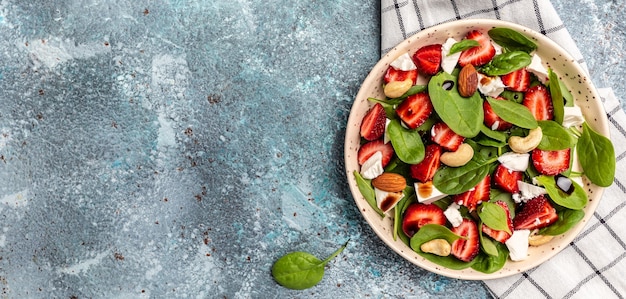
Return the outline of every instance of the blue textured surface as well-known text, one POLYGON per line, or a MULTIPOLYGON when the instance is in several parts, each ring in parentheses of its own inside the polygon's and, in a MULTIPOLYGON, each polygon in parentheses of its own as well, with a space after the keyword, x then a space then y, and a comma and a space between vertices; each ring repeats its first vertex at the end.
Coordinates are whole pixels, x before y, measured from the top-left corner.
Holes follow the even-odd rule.
MULTIPOLYGON (((0 3, 0 255, 0 285, 2 297, 111 298, 175 297, 258 298, 312 297, 317 298, 391 297, 482 298, 490 296, 482 283, 450 279, 421 270, 393 253, 375 236, 356 209, 346 184, 343 166, 343 138, 348 114, 359 85, 379 57, 379 1, 203 1, 26 1, 10 0, 0 3), (318 286, 304 291, 291 291, 278 286, 269 275, 272 262, 289 251, 304 250, 324 258, 350 238, 348 248, 327 267, 326 275, 318 286)), ((613 87, 618 97, 623 99, 624 5, 613 1, 558 1, 552 1, 584 53, 596 85, 613 87)))

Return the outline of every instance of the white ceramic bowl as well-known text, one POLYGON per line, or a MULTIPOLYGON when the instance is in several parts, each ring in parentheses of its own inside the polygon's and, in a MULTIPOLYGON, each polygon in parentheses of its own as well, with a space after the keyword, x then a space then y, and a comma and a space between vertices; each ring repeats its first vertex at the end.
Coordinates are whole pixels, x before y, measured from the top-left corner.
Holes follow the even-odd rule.
POLYGON ((486 33, 490 29, 496 27, 507 27, 522 33, 535 42, 538 47, 536 52, 542 59, 546 67, 552 68, 569 89, 580 107, 589 125, 602 135, 609 136, 608 121, 599 96, 591 81, 581 67, 570 54, 544 35, 520 25, 502 21, 487 19, 470 19, 446 23, 423 30, 402 42, 387 53, 374 67, 364 81, 357 95, 348 120, 344 148, 346 171, 350 189, 356 204, 364 217, 376 234, 395 252, 416 265, 429 271, 453 278, 472 280, 480 280, 500 278, 526 271, 541 264, 563 250, 582 230, 598 205, 603 192, 602 188, 584 181, 590 203, 584 208, 585 218, 566 233, 556 237, 542 246, 529 248, 529 256, 526 260, 518 262, 507 261, 506 265, 499 271, 489 274, 481 273, 470 268, 462 270, 452 270, 430 262, 416 253, 399 239, 394 241, 392 236, 393 218, 392 214, 382 218, 371 208, 358 189, 353 172, 360 169, 357 158, 360 141, 359 131, 361 120, 371 106, 368 97, 383 99, 382 80, 385 72, 391 62, 404 53, 412 54, 422 46, 435 43, 443 43, 449 36, 461 40, 467 32, 475 29, 486 33))

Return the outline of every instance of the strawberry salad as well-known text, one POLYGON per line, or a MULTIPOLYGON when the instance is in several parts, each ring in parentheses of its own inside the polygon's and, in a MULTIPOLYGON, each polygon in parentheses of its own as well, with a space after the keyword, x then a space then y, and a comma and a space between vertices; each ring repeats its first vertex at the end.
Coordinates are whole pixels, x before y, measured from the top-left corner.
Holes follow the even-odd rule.
POLYGON ((588 201, 582 179, 584 175, 591 183, 605 187, 612 183, 615 169, 614 151, 611 142, 588 126, 572 95, 551 68, 546 68, 536 53, 537 45, 521 33, 507 28, 493 28, 487 32, 469 31, 461 41, 450 38, 442 43, 423 46, 411 54, 405 53, 391 63, 383 78, 384 99, 369 98, 371 107, 362 120, 360 128, 361 142, 357 157, 361 170, 354 172, 359 190, 371 207, 383 217, 389 213, 393 218, 393 238, 401 240, 426 259, 451 269, 471 268, 484 273, 492 273, 502 268, 507 261, 527 260, 529 246, 540 246, 573 227, 585 216, 584 209, 588 201))

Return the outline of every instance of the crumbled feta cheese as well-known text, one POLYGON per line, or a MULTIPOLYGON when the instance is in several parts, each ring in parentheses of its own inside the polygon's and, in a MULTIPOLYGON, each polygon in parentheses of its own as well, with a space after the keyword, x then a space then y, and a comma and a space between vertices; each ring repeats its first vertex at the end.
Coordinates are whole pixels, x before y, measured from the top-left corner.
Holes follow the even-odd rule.
POLYGON ((429 204, 438 200, 448 195, 443 193, 439 190, 430 182, 423 183, 419 182, 414 183, 415 190, 417 197, 419 203, 429 204))
POLYGON ((404 196, 404 192, 389 192, 381 190, 377 188, 374 188, 377 205, 384 213, 392 209, 404 196))
POLYGON ((500 77, 492 77, 486 76, 478 72, 478 90, 484 95, 490 96, 494 98, 498 96, 505 90, 506 86, 502 81, 500 77))
POLYGON ((361 168, 361 176, 366 179, 373 179, 377 177, 383 173, 384 169, 382 165, 382 152, 378 151, 368 158, 361 168))
POLYGON ((502 54, 502 47, 498 44, 494 42, 492 42, 492 44, 495 50, 495 55, 499 55, 502 54))
POLYGON ((386 118, 385 130, 383 140, 386 145, 390 140, 390 138, 388 132, 388 127, 391 121, 390 119, 386 118))
POLYGON ((451 203, 448 207, 444 212, 444 214, 448 220, 453 226, 453 227, 457 227, 462 223, 463 219, 463 218, 459 211, 460 206, 456 203, 451 203))
POLYGON ((509 251, 509 256, 512 261, 519 261, 523 260, 527 258, 528 245, 528 238, 530 234, 530 230, 515 230, 512 235, 505 243, 509 251))
POLYGON ((582 114, 580 107, 576 106, 572 107, 564 107, 564 113, 563 124, 562 122, 563 127, 567 128, 580 125, 585 122, 584 116, 582 114))
POLYGON ((442 44, 442 57, 441 66, 443 70, 447 73, 451 74, 457 64, 461 54, 461 52, 457 52, 451 55, 449 55, 451 47, 458 41, 453 38, 448 38, 444 44, 442 44))
POLYGON ((534 74, 545 85, 548 79, 548 73, 547 69, 543 66, 541 58, 537 55, 533 54, 532 58, 531 63, 527 68, 527 70, 534 74))
POLYGON ((498 161, 505 167, 510 170, 515 171, 526 171, 529 165, 529 159, 530 155, 526 153, 522 154, 513 152, 508 152, 498 157, 498 161))
POLYGON ((390 65, 395 69, 397 70, 408 71, 417 69, 412 59, 408 53, 404 53, 404 54, 395 59, 390 65))
POLYGON ((547 192, 544 188, 527 183, 522 181, 518 181, 517 184, 520 191, 519 193, 513 194, 513 198, 516 203, 525 202, 538 196, 543 194, 547 194, 547 192))

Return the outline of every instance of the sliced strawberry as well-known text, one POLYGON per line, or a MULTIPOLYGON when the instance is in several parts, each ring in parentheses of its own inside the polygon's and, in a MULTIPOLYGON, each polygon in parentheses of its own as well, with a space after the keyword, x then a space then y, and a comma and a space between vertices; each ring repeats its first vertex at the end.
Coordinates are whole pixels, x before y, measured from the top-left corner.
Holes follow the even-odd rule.
POLYGON ((424 158, 421 163, 415 164, 410 166, 410 172, 412 177, 418 180, 423 183, 432 180, 433 177, 440 165, 440 156, 442 151, 440 146, 436 144, 430 144, 425 147, 425 154, 424 158))
POLYGON ((530 74, 525 67, 517 70, 502 76, 501 77, 503 84, 507 86, 509 90, 523 92, 527 90, 530 84, 530 74))
POLYGON ((553 106, 551 97, 546 87, 542 85, 537 85, 529 88, 524 94, 524 99, 522 104, 528 108, 536 119, 537 120, 553 120, 553 106))
POLYGON ((416 70, 404 71, 393 68, 395 67, 389 66, 383 78, 383 79, 386 85, 390 82, 395 81, 404 81, 407 79, 412 79, 414 85, 415 84, 416 84, 418 76, 418 71, 416 70))
POLYGON ((376 103, 367 113, 364 117, 362 121, 360 129, 360 133, 362 137, 369 141, 378 139, 383 136, 385 130, 386 120, 386 116, 385 111, 383 107, 380 103, 376 103))
POLYGON ((510 232, 503 230, 496 230, 491 228, 484 224, 482 226, 482 231, 486 234, 491 237, 498 242, 503 243, 507 241, 511 237, 513 230, 513 225, 512 220, 510 215, 510 211, 508 206, 505 202, 501 201, 494 202, 502 207, 506 213, 506 221, 510 232))
POLYGON ((519 193, 518 181, 523 180, 523 172, 519 171, 514 171, 507 168, 503 165, 499 164, 496 169, 494 173, 494 184, 504 191, 511 193, 519 193))
POLYGON ((466 36, 467 39, 472 39, 478 41, 479 46, 474 47, 466 50, 461 53, 458 64, 462 67, 468 64, 471 64, 475 66, 480 66, 485 64, 492 60, 496 52, 494 47, 491 43, 489 37, 484 35, 480 32, 476 30, 469 32, 466 36))
POLYGON ((358 151, 357 156, 358 164, 362 165, 374 154, 379 150, 382 154, 382 166, 385 167, 389 163, 395 152, 390 142, 385 145, 384 140, 380 139, 378 140, 371 141, 362 145, 358 151))
POLYGON ((551 151, 547 151, 536 149, 532 150, 531 159, 536 170, 542 174, 552 176, 561 173, 569 168, 570 164, 570 149, 551 151))
POLYGON ((522 230, 526 229, 531 230, 542 228, 552 224, 559 218, 556 211, 544 195, 541 195, 526 202, 516 214, 515 218, 513 220, 513 225, 515 230, 522 230))
POLYGON ((452 228, 452 232, 458 235, 467 238, 465 239, 460 238, 454 241, 451 245, 451 254, 460 260, 467 262, 471 261, 478 255, 480 246, 479 241, 479 235, 477 226, 475 222, 469 219, 464 218, 462 222, 459 226, 452 228))
MULTIPOLYGON (((484 119, 484 125, 491 129, 501 131, 510 129, 512 126, 512 124, 501 119, 493 110, 491 106, 488 101, 483 101, 484 119)), ((506 100, 506 99, 499 97, 495 100, 506 100)))
POLYGON ((452 196, 453 201, 460 205, 467 207, 470 212, 474 211, 480 203, 489 199, 490 191, 491 179, 489 175, 488 175, 473 188, 460 194, 454 195, 452 196))
POLYGON ((431 101, 427 92, 423 92, 410 96, 406 99, 396 108, 396 112, 400 119, 410 128, 414 129, 418 127, 424 123, 432 113, 433 109, 431 101))
POLYGON ((418 49, 414 54, 412 58, 419 71, 427 75, 434 75, 438 73, 441 67, 440 66, 442 58, 442 44, 431 44, 418 49))
POLYGON ((432 141, 433 141, 449 151, 456 151, 463 142, 465 138, 462 136, 457 134, 449 128, 449 126, 443 122, 439 122, 432 126, 431 133, 431 137, 432 141))
POLYGON ((433 224, 446 225, 446 218, 442 209, 433 204, 411 203, 403 215, 402 224, 402 229, 407 236, 411 237, 423 226, 427 224, 433 224))

